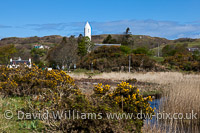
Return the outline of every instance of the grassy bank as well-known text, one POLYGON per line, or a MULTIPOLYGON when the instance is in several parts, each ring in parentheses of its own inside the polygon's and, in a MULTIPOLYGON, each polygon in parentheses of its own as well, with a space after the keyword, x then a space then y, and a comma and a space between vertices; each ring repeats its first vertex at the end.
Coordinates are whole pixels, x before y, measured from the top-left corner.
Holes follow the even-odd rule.
POLYGON ((35 132, 42 132, 42 131, 44 128, 43 124, 38 120, 19 120, 18 117, 17 111, 19 110, 23 110, 24 107, 25 109, 25 101, 29 99, 28 97, 24 98, 20 97, 15 97, 3 98, 1 95, 0 100, 0 132, 19 132, 19 131, 24 133, 35 132), (12 111, 7 114, 9 118, 9 116, 14 116, 10 119, 5 116, 7 111, 12 111))

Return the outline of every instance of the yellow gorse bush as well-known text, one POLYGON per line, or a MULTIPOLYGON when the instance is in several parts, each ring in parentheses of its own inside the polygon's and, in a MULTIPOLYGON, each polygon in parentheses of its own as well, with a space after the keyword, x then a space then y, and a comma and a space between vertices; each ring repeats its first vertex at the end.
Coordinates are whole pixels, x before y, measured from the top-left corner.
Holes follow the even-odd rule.
POLYGON ((36 66, 34 64, 32 68, 23 67, 17 68, 8 68, 4 66, 0 67, 0 84, 1 92, 7 95, 14 95, 18 96, 31 95, 39 94, 41 92, 48 89, 55 89, 59 87, 71 87, 75 86, 74 81, 74 79, 72 78, 63 71, 61 70, 50 70, 52 71, 42 70, 40 69, 36 66))
MULTIPOLYGON (((154 111, 155 110, 150 107, 149 101, 153 101, 152 100, 151 96, 147 97, 148 98, 143 98, 143 97, 140 93, 139 89, 135 86, 129 84, 129 83, 122 81, 121 83, 117 85, 113 92, 109 92, 107 95, 112 102, 112 103, 117 105, 122 108, 123 111, 134 113, 139 113, 142 109, 143 113, 152 113, 152 115, 154 111)), ((109 90, 110 86, 108 87, 102 85, 102 83, 97 84, 94 89, 95 94, 106 94, 109 90)))
POLYGON ((152 101, 151 97, 143 98, 143 96, 139 94, 139 89, 136 87, 125 82, 121 82, 112 92, 109 85, 97 84, 99 85, 94 86, 94 95, 90 96, 82 94, 80 90, 76 86, 73 79, 63 71, 57 70, 48 71, 39 69, 37 66, 33 65, 32 69, 23 67, 15 69, 12 69, 4 67, 0 67, 0 93, 6 96, 30 96, 30 100, 26 100, 24 108, 26 111, 45 113, 46 109, 50 112, 54 111, 55 112, 57 111, 76 110, 80 112, 98 113, 102 113, 102 119, 84 119, 84 121, 81 119, 64 119, 66 118, 56 119, 50 118, 43 123, 47 126, 45 127, 55 131, 67 131, 71 132, 76 131, 81 132, 85 131, 102 132, 117 132, 116 126, 117 127, 121 128, 122 131, 127 132, 131 132, 136 131, 140 133, 143 122, 144 121, 139 119, 123 120, 125 119, 119 120, 121 122, 116 122, 116 120, 112 120, 104 118, 106 112, 107 113, 113 112, 120 113, 122 111, 126 113, 133 113, 135 117, 141 110, 144 113, 153 113, 153 110, 150 106, 149 101, 152 101))
POLYGON ((105 86, 101 84, 103 83, 100 83, 93 88, 95 89, 93 89, 96 94, 106 94, 110 89, 110 85, 105 85, 105 86))
MULTIPOLYGON (((141 119, 137 119, 138 115, 138 114, 142 112, 142 115, 146 115, 150 116, 154 114, 154 109, 151 108, 150 105, 149 101, 153 101, 152 100, 151 96, 145 98, 144 99, 142 95, 140 95, 140 91, 137 87, 130 84, 126 82, 123 81, 119 84, 118 84, 116 88, 112 91, 109 89, 110 87, 109 85, 105 85, 105 86, 100 83, 94 87, 94 97, 97 96, 97 97, 100 96, 101 98, 102 99, 98 100, 102 104, 108 104, 112 109, 109 110, 114 110, 119 112, 120 113, 132 113, 135 119, 129 121, 129 122, 126 120, 129 124, 131 123, 136 126, 136 129, 139 133, 141 130, 141 128, 144 123, 144 121, 143 120, 147 118, 143 117, 141 119)), ((108 109, 109 111, 108 107, 105 107, 107 111, 108 109)))

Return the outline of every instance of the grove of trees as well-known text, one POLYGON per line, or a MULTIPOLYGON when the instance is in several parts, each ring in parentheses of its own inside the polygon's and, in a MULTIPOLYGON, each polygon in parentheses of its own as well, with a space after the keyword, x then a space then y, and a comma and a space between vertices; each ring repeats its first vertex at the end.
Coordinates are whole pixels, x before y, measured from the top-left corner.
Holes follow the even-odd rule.
POLYGON ((70 68, 71 65, 76 62, 77 58, 78 58, 77 55, 77 51, 78 45, 76 40, 74 36, 72 36, 67 39, 66 37, 63 37, 63 39, 61 43, 53 48, 53 49, 50 50, 47 56, 47 59, 52 67, 53 66, 59 65, 61 69, 61 67, 62 67, 66 68, 64 67, 70 68))

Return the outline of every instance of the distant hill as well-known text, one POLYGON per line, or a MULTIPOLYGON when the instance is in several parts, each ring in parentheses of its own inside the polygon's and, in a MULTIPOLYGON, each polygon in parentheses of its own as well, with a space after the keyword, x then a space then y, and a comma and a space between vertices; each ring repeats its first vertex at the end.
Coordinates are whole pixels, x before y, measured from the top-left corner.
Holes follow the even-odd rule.
POLYGON ((175 40, 174 39, 173 43, 178 44, 188 44, 188 47, 199 47, 200 49, 200 39, 196 39, 186 38, 180 38, 175 40))
MULTIPOLYGON (((63 37, 58 35, 51 35, 53 36, 36 37, 38 36, 33 37, 21 38, 14 37, 4 38, 0 40, 0 46, 10 44, 20 44, 25 45, 23 46, 30 45, 28 46, 38 43, 36 44, 50 45, 55 44, 59 44, 62 40, 63 37)), ((132 48, 144 46, 150 48, 152 48, 157 47, 158 43, 161 44, 166 44, 171 42, 171 41, 164 38, 154 37, 147 36, 143 35, 130 35, 129 39, 130 41, 134 41, 132 48)), ((102 43, 104 39, 108 36, 108 34, 104 34, 102 35, 93 35, 92 38, 92 42, 97 43, 102 43)), ((112 38, 115 39, 119 41, 124 35, 115 34, 111 34, 112 38)))
MULTIPOLYGON (((162 47, 167 44, 175 44, 179 43, 180 44, 184 44, 184 43, 188 44, 188 47, 200 47, 200 39, 181 38, 179 39, 173 40, 169 40, 165 38, 155 37, 148 36, 144 35, 130 35, 130 38, 129 36, 128 41, 133 41, 128 46, 132 48, 142 47, 146 47, 152 49, 154 49, 158 47, 158 45, 162 47)), ((40 44, 47 45, 51 47, 55 46, 55 45, 60 43, 62 40, 63 36, 55 35, 50 35, 52 36, 36 37, 38 36, 33 37, 29 37, 23 38, 14 37, 4 38, 0 40, 0 46, 6 45, 9 44, 13 44, 17 46, 25 47, 29 49, 31 49, 32 45, 36 44, 40 44)), ((109 35, 107 34, 103 34, 101 35, 93 35, 92 38, 92 42, 97 43, 102 43, 104 39, 109 35)), ((112 38, 115 39, 120 42, 124 35, 118 34, 111 34, 112 38)))
POLYGON ((60 43, 63 37, 58 35, 53 35, 51 36, 37 37, 38 36, 32 37, 22 38, 14 37, 4 38, 0 40, 0 47, 1 45, 12 44, 28 44, 39 43, 48 45, 49 44, 56 44, 60 43))
MULTIPOLYGON (((159 43, 159 45, 163 44, 167 44, 173 41, 164 38, 154 37, 143 35, 130 35, 129 40, 131 41, 132 39, 133 43, 132 45, 134 46, 129 46, 132 48, 141 47, 154 48, 158 46, 159 43)), ((97 43, 102 43, 104 39, 108 36, 108 34, 104 34, 102 35, 93 35, 92 38, 92 42, 97 43)), ((125 35, 115 34, 111 34, 112 38, 118 40, 119 40, 125 35)))
MULTIPOLYGON (((61 43, 63 39, 63 36, 55 35, 50 35, 52 36, 36 37, 38 36, 32 37, 23 37, 25 38, 12 37, 4 38, 0 40, 0 47, 7 45, 13 44, 15 47, 17 52, 13 55, 12 54, 13 58, 17 58, 20 57, 23 59, 27 59, 30 57, 35 61, 47 64, 46 58, 47 56, 55 46, 61 43), (48 46, 51 48, 49 49, 39 49, 37 50, 33 49, 36 44, 48 46)), ((145 35, 129 35, 111 34, 110 37, 111 37, 111 41, 107 41, 107 42, 112 43, 119 43, 123 45, 125 45, 132 49, 137 49, 135 48, 143 47, 148 48, 152 56, 153 57, 159 53, 160 56, 162 56, 162 52, 162 48, 166 45, 171 45, 184 44, 184 46, 191 47, 199 47, 200 49, 200 39, 182 38, 181 38, 174 40, 169 40, 165 38, 147 36, 145 35)), ((108 34, 103 34, 101 35, 93 35, 92 38, 92 42, 101 44, 105 40, 107 40, 108 36, 108 34)), ((160 60, 164 60, 163 59, 162 57, 158 59, 160 60)), ((77 36, 77 43, 79 39, 77 36)), ((68 40, 68 36, 66 39, 68 40)))

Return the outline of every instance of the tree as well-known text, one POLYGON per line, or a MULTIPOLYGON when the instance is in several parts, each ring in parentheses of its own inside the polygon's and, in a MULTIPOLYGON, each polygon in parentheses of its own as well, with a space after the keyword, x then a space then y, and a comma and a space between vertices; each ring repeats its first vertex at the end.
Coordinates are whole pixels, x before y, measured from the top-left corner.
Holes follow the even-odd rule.
POLYGON ((46 55, 47 54, 47 50, 45 49, 41 49, 33 48, 31 51, 31 55, 34 63, 38 65, 41 61, 40 58, 46 55))
POLYGON ((113 36, 109 35, 103 40, 103 44, 113 44, 117 43, 117 40, 116 39, 112 39, 112 37, 113 36))
POLYGON ((195 50, 192 54, 193 58, 196 60, 200 61, 200 51, 199 50, 195 50))
POLYGON ((62 42, 52 50, 49 53, 47 57, 48 59, 51 63, 52 66, 54 63, 62 67, 62 66, 69 68, 71 64, 76 62, 77 56, 77 45, 78 47, 76 39, 75 40, 74 36, 72 36, 67 39, 66 36, 65 38, 64 36, 62 42))
POLYGON ((81 34, 79 34, 77 42, 78 42, 78 44, 82 41, 83 35, 81 34))
POLYGON ((87 50, 87 54, 88 52, 89 54, 94 46, 94 43, 91 42, 89 37, 85 37, 85 45, 87 50))
POLYGON ((93 49, 94 44, 90 41, 89 37, 83 37, 82 39, 78 44, 78 55, 82 57, 86 55, 87 53, 91 52, 92 47, 93 49))
POLYGON ((7 65, 9 63, 9 59, 17 52, 16 47, 13 45, 6 45, 1 47, 0 48, 0 64, 7 65))
POLYGON ((83 38, 78 44, 78 55, 82 57, 86 55, 87 54, 87 50, 85 44, 85 40, 83 38))
POLYGON ((131 36, 130 28, 128 27, 124 33, 124 36, 123 34, 120 40, 121 44, 124 45, 132 45, 133 47, 134 43, 134 40, 130 38, 131 36))
POLYGON ((105 43, 109 43, 109 42, 112 38, 111 34, 110 36, 109 34, 103 41, 104 45, 105 43))
POLYGON ((162 52, 163 57, 170 56, 171 56, 175 55, 176 51, 175 49, 175 45, 167 45, 163 47, 162 52))
POLYGON ((39 64, 40 62, 40 56, 37 54, 35 54, 33 55, 32 56, 33 61, 35 64, 39 64))
POLYGON ((125 35, 131 34, 129 26, 126 30, 125 34, 127 34, 125 35))

